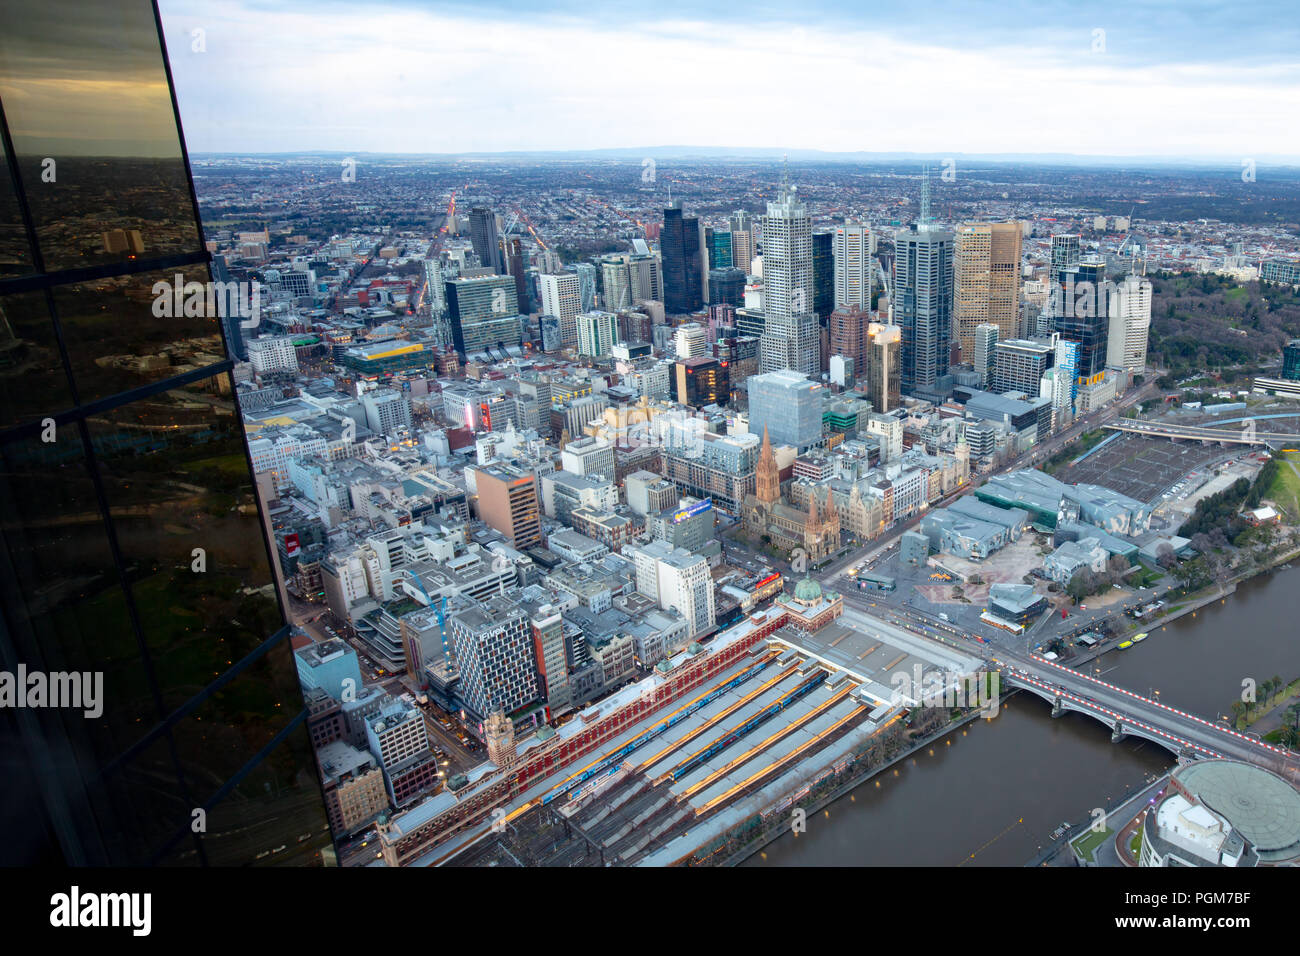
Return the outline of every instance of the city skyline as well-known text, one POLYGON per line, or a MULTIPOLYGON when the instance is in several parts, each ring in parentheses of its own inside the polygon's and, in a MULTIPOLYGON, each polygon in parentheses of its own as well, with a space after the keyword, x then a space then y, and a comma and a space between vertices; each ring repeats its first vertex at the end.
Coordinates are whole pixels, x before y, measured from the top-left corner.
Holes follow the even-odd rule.
POLYGON ((945 17, 909 15, 902 9, 869 19, 830 4, 807 12, 805 24, 760 6, 733 20, 717 7, 655 9, 655 20, 629 5, 627 16, 582 17, 576 5, 540 13, 491 4, 472 13, 451 4, 435 12, 409 5, 280 4, 274 11, 250 2, 212 7, 196 0, 160 4, 189 148, 195 153, 327 150, 423 153, 631 148, 657 143, 883 152, 916 151, 946 156, 1012 152, 1112 156, 1236 157, 1223 144, 1238 146, 1244 159, 1300 162, 1300 132, 1286 119, 1300 111, 1300 72, 1288 57, 1296 33, 1279 17, 1252 19, 1148 3, 1118 17, 1089 5, 1059 5, 1050 12, 1019 10, 991 25, 980 8, 951 7, 945 17), (770 114, 786 117, 778 135, 770 123, 757 136, 742 87, 700 96, 700 80, 709 73, 742 77, 763 61, 782 61, 793 80, 764 93, 770 114), (591 66, 607 56, 611 62, 648 64, 655 83, 595 81, 591 66), (1079 111, 1046 109, 1060 101, 1087 103, 1088 124, 1080 126, 1079 111), (996 102, 1020 107, 990 112, 970 105, 996 102), (932 108, 918 115, 907 103, 924 99, 932 108), (587 55, 554 58, 557 49, 580 51, 587 55), (887 95, 905 84, 909 97, 887 95))

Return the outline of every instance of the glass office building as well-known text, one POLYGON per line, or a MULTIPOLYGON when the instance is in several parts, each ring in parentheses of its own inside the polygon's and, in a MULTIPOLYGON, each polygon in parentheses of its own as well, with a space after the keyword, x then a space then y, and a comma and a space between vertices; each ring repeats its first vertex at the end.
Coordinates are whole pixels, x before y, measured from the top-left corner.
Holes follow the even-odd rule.
POLYGON ((173 309, 177 284, 211 280, 157 10, 149 0, 51 0, 0 11, 0 505, 0 758, 4 768, 3 863, 226 865, 320 863, 330 840, 319 781, 239 416, 223 331, 215 309, 173 309))

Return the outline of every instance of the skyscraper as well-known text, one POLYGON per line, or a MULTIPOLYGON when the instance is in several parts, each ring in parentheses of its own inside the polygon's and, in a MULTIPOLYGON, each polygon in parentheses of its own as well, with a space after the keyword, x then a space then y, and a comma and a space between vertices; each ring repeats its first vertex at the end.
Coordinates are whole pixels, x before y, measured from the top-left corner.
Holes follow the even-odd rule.
POLYGON ((828 316, 835 307, 835 273, 834 236, 830 231, 812 234, 813 264, 813 293, 811 309, 818 317, 819 323, 822 327, 826 326, 828 316))
POLYGON ((732 234, 728 231, 719 231, 709 227, 706 231, 706 247, 708 255, 708 269, 713 270, 730 268, 734 265, 732 255, 732 234))
POLYGON ((1064 272, 1060 313, 1055 318, 1055 329, 1064 340, 1075 342, 1079 345, 1077 376, 1085 381, 1103 372, 1107 359, 1111 301, 1111 284, 1105 280, 1104 263, 1095 257, 1081 262, 1064 272))
POLYGON ((508 276, 497 275, 453 279, 445 284, 454 349, 465 356, 483 352, 488 349, 519 345, 522 339, 514 279, 508 276))
POLYGON ((601 357, 609 354, 611 347, 620 341, 617 317, 614 313, 599 311, 577 315, 578 351, 580 355, 592 357, 601 357))
POLYGON ((767 322, 813 312, 814 289, 813 284, 813 251, 811 221, 805 205, 797 199, 797 187, 783 184, 779 198, 767 204, 767 214, 763 222, 763 273, 764 285, 763 308, 767 322))
POLYGON ((1052 235, 1051 247, 1050 278, 1054 281, 1059 281, 1065 272, 1080 263, 1080 236, 1069 234, 1052 235))
POLYGON ((516 238, 502 239, 503 254, 507 273, 514 279, 518 313, 531 313, 532 307, 528 291, 526 274, 527 260, 523 252, 521 239, 516 238))
POLYGON ((577 315, 586 310, 582 308, 582 295, 581 278, 577 273, 544 274, 539 277, 543 314, 555 316, 563 321, 575 321, 577 315))
POLYGON ((901 329, 902 369, 902 391, 907 394, 932 393, 941 386, 940 380, 948 374, 952 318, 953 284, 953 234, 938 229, 926 222, 897 233, 895 239, 894 278, 891 303, 896 323, 901 329))
POLYGON ((0 363, 0 648, 6 670, 69 676, 85 694, 72 707, 0 707, 0 760, 7 792, 0 808, 8 863, 89 865, 194 864, 254 865, 267 848, 287 846, 274 863, 319 863, 330 836, 303 704, 233 391, 232 362, 210 342, 224 331, 215 309, 181 310, 161 318, 150 305, 176 293, 174 281, 208 283, 209 272, 155 8, 149 1, 100 4, 54 0, 36 18, 7 5, 0 14, 0 92, 5 120, 0 207, 0 342, 23 360, 0 363), (114 254, 86 241, 85 222, 140 235, 132 254, 114 254), (142 375, 134 362, 99 363, 103 356, 155 357, 165 348, 187 362, 169 375, 142 375), (57 160, 59 189, 41 177, 51 141, 66 143, 57 160), (76 63, 78 82, 67 82, 66 63, 76 63))
POLYGON ((1021 228, 1019 222, 969 224, 957 230, 955 242, 955 297, 954 310, 958 342, 964 362, 972 361, 975 348, 975 330, 981 323, 997 325, 1002 340, 1014 338, 1018 335, 1021 268, 1021 228))
POLYGON ((834 306, 838 308, 852 306, 864 311, 870 310, 874 263, 872 256, 874 249, 874 237, 866 224, 850 223, 835 229, 833 236, 834 276, 834 306))
POLYGON ((488 207, 472 207, 470 214, 471 242, 475 253, 484 268, 491 268, 496 274, 505 274, 506 270, 501 252, 495 212, 488 207))
POLYGON ((980 324, 975 327, 974 334, 974 348, 972 359, 975 372, 979 375, 980 387, 985 388, 989 380, 994 356, 994 348, 999 339, 1000 331, 999 326, 992 324, 980 324))
POLYGON ((664 210, 664 222, 660 237, 660 245, 663 267, 664 305, 668 314, 686 314, 700 310, 704 305, 703 294, 704 273, 699 220, 695 217, 685 217, 679 205, 664 210))
POLYGON ((733 265, 748 274, 750 270, 751 262, 755 254, 755 247, 750 214, 744 211, 736 211, 729 220, 731 232, 731 256, 733 265))
POLYGON ((820 330, 815 313, 802 313, 790 316, 768 316, 765 321, 763 331, 760 337, 760 370, 766 372, 788 369, 816 379, 820 374, 820 330))
POLYGON ((1110 310, 1107 353, 1107 365, 1113 368, 1122 368, 1134 374, 1145 373, 1148 342, 1151 318, 1152 284, 1147 278, 1131 275, 1120 282, 1108 305, 1110 310))
POLYGON ((875 413, 883 413, 896 409, 901 404, 901 330, 899 326, 871 323, 868 327, 867 363, 864 376, 867 382, 868 398, 875 413))

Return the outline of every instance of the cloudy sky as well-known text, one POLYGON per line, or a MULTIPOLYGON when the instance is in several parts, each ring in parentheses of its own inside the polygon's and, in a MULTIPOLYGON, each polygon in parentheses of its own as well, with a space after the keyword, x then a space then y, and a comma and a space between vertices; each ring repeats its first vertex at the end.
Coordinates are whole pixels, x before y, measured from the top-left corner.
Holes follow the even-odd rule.
POLYGON ((544 0, 540 3, 295 0, 159 0, 189 149, 193 152, 329 150, 356 152, 445 152, 630 148, 675 144, 936 153, 1048 153, 1300 161, 1300 30, 1291 5, 1206 3, 1199 0, 1124 3, 914 0, 808 0, 782 5, 708 0, 544 0))

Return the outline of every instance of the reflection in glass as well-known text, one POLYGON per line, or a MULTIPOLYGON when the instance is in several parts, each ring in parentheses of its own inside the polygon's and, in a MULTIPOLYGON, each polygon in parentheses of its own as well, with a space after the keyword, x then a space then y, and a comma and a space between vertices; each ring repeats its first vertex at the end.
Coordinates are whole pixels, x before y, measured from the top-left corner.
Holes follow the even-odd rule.
POLYGON ((87 4, 84 0, 45 0, 37 4, 0 5, 0 93, 47 271, 195 251, 201 247, 151 3, 113 1, 87 4))
POLYGON ((44 292, 33 292, 0 297, 0 429, 35 421, 60 413, 72 405, 72 398, 44 292))
POLYGON ((207 269, 192 267, 189 271, 175 270, 114 277, 59 287, 53 295, 74 379, 83 404, 222 361, 224 355, 216 309, 206 296, 207 269))
POLYGON ((111 761, 155 726, 161 716, 155 705, 93 487, 75 426, 64 426, 53 443, 44 443, 37 437, 0 446, 0 539, 14 576, 0 575, 0 597, 8 628, 27 667, 58 671, 96 671, 104 673, 102 716, 89 720, 68 713, 67 730, 85 760, 111 761))
POLYGON ((0 158, 3 162, 3 168, 0 172, 0 279, 31 273, 33 266, 26 230, 22 220, 20 207, 9 167, 7 149, 0 152, 0 158))
POLYGON ((231 397, 229 376, 224 374, 122 406, 90 418, 89 427, 121 553, 130 570, 131 586, 145 638, 163 693, 166 713, 178 707, 251 652, 282 625, 252 488, 239 420, 231 397))

